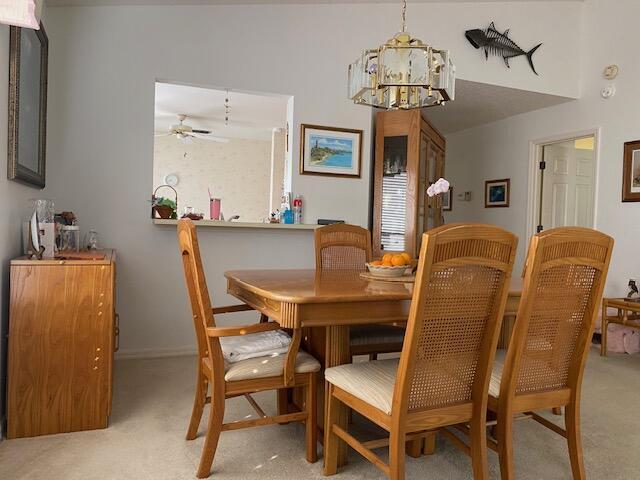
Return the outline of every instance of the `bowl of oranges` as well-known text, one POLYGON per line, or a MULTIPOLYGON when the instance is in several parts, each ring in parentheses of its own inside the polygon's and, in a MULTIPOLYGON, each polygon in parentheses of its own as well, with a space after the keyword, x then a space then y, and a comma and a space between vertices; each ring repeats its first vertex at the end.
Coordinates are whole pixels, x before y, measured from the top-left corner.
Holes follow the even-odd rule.
POLYGON ((366 264, 368 271, 374 276, 390 278, 404 276, 412 266, 413 262, 412 258, 406 251, 401 253, 386 253, 380 260, 376 260, 366 264))

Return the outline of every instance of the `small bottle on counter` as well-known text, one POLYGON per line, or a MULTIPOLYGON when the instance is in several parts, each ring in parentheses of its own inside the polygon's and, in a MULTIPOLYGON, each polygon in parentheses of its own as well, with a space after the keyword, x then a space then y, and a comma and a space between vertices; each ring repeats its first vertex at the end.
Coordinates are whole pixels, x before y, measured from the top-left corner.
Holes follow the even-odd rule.
POLYGON ((303 222, 303 203, 301 195, 297 195, 293 201, 294 221, 295 224, 302 224, 303 222))

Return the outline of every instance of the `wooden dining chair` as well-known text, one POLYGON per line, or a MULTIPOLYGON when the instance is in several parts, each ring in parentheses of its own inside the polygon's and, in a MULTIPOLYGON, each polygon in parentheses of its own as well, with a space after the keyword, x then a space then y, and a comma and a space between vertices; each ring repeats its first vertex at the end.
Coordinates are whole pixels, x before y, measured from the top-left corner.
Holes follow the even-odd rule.
MULTIPOLYGON (((362 227, 345 224, 335 224, 322 227, 315 230, 315 243, 316 269, 322 271, 333 270, 366 271, 365 263, 372 261, 372 249, 370 232, 362 227)), ((350 327, 350 356, 363 355, 369 355, 370 359, 375 359, 379 353, 401 352, 405 329, 391 325, 362 325, 350 327)))
POLYGON ((502 480, 515 479, 513 455, 512 428, 514 419, 531 418, 567 439, 573 480, 585 480, 580 430, 580 402, 582 378, 611 256, 614 241, 611 237, 591 229, 572 227, 547 230, 533 237, 529 247, 522 295, 511 339, 504 362, 496 361, 490 384, 488 408, 497 415, 497 424, 494 429, 498 440, 489 439, 489 447, 498 451, 502 480), (540 415, 538 411, 564 407, 565 430, 540 415))
POLYGON ((257 334, 281 329, 276 322, 263 322, 245 326, 217 327, 213 315, 251 310, 247 305, 212 308, 201 260, 195 226, 191 220, 183 219, 178 222, 178 236, 189 297, 192 310, 198 350, 198 365, 196 391, 192 414, 186 437, 190 441, 196 438, 198 429, 205 405, 211 404, 204 445, 197 474, 198 478, 205 478, 209 476, 221 432, 250 427, 299 421, 304 422, 306 427, 306 459, 310 462, 317 461, 316 378, 320 363, 309 354, 299 349, 301 338, 300 329, 294 329, 286 356, 276 354, 229 363, 225 362, 220 337, 245 336, 246 344, 250 346, 257 334), (250 394, 267 390, 290 389, 294 387, 302 387, 305 392, 304 410, 268 417, 250 394), (259 418, 223 423, 226 399, 243 395, 255 410, 259 418))
POLYGON ((472 433, 471 451, 474 479, 488 479, 485 424, 489 380, 505 306, 517 242, 513 234, 497 227, 478 224, 450 224, 424 233, 404 345, 400 358, 342 365, 325 370, 329 401, 325 433, 325 475, 336 474, 339 444, 345 442, 383 471, 393 480, 404 479, 405 443, 428 435, 443 426, 470 421, 472 433), (339 402, 358 412, 389 432, 389 438, 361 443, 349 434, 339 402), (389 444, 389 464, 385 463, 372 449, 389 444))

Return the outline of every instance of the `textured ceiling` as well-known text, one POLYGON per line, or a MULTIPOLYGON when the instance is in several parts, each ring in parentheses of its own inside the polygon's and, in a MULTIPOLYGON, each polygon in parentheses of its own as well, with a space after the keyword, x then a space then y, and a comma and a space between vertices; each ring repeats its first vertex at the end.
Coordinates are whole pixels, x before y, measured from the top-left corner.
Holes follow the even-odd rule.
MULTIPOLYGON (((358 4, 375 3, 394 3, 393 0, 45 0, 46 5, 50 7, 61 6, 89 6, 112 5, 175 5, 179 6, 188 5, 224 5, 255 4, 341 4, 354 3, 358 4)), ((584 0, 411 0, 412 3, 487 3, 487 1, 509 2, 534 1, 582 2, 584 0)))
POLYGON ((425 116, 444 134, 452 133, 499 120, 523 113, 555 105, 573 100, 569 98, 469 81, 463 80, 457 80, 455 101, 446 103, 444 107, 433 107, 424 109, 425 116))

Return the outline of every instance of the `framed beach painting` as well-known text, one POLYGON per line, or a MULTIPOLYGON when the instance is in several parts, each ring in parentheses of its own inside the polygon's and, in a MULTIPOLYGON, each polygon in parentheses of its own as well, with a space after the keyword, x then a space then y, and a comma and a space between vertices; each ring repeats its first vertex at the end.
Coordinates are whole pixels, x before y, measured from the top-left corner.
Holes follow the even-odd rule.
POLYGON ((353 177, 361 177, 361 166, 362 130, 348 129, 301 124, 301 133, 300 174, 336 176, 353 177))
POLYGON ((497 180, 493 180, 485 181, 485 208, 500 207, 509 207, 510 197, 510 179, 501 179, 497 180))
POLYGON ((623 202, 633 202, 640 201, 640 140, 628 142, 624 144, 622 199, 623 202))

